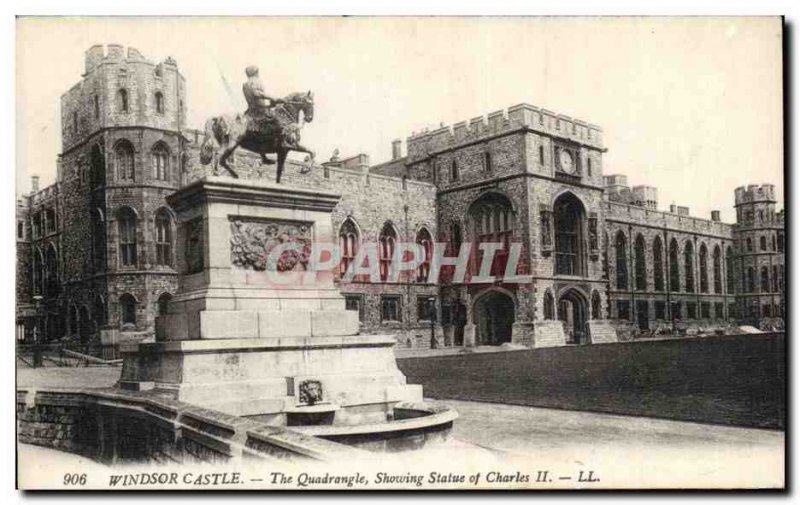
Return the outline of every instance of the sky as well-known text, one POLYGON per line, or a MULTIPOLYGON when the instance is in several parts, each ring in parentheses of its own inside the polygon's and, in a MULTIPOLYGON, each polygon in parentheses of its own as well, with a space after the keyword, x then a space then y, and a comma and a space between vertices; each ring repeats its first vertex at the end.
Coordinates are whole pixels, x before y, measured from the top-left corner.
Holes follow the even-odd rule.
POLYGON ((604 174, 627 174, 629 184, 657 186, 661 210, 674 203, 691 207, 691 215, 708 218, 712 209, 721 209, 723 221, 734 221, 733 189, 744 184, 774 183, 781 208, 784 193, 783 160, 781 25, 780 18, 566 18, 560 17, 450 18, 432 17, 380 18, 20 18, 16 23, 16 191, 28 191, 30 175, 39 174, 43 186, 55 181, 57 155, 61 151, 59 98, 81 78, 85 52, 91 45, 116 43, 134 47, 154 63, 173 56, 187 82, 187 126, 201 128, 208 116, 245 109, 241 89, 246 65, 258 64, 267 91, 282 96, 294 91, 313 90, 315 98, 315 120, 303 128, 303 143, 317 151, 317 160, 326 160, 337 147, 344 156, 367 152, 374 164, 390 159, 392 140, 426 128, 455 123, 524 102, 602 126, 607 152, 604 156, 604 174))

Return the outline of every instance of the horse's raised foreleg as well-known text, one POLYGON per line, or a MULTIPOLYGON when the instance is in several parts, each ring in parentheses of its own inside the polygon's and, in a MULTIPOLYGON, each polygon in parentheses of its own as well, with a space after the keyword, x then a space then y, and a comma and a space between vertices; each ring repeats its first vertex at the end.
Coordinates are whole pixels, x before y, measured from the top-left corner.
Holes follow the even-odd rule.
POLYGON ((235 144, 229 146, 224 149, 223 153, 220 158, 219 163, 221 165, 228 171, 233 178, 237 178, 239 177, 236 171, 228 164, 228 160, 238 145, 238 143, 233 143, 235 144))
POLYGON ((277 164, 276 179, 276 183, 280 183, 282 174, 284 168, 284 164, 288 154, 288 150, 284 148, 279 148, 277 151, 277 164))

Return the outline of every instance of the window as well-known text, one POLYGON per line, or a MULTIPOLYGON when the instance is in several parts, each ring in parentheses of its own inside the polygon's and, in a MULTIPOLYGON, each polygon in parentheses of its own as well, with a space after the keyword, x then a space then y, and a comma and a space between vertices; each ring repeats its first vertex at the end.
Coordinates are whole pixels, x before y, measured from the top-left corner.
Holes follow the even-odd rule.
POLYGON ((725 266, 726 268, 726 276, 727 290, 728 294, 734 294, 736 289, 736 285, 734 273, 734 268, 733 251, 732 247, 728 246, 726 250, 725 266))
POLYGON ((117 105, 119 111, 125 113, 129 112, 129 108, 128 93, 126 89, 120 89, 117 94, 117 105))
POLYGON ((134 180, 134 153, 133 148, 129 142, 123 140, 119 142, 115 148, 115 163, 119 180, 134 180))
POLYGON ((136 300, 131 294, 125 293, 119 299, 121 314, 121 323, 124 325, 136 325, 136 300))
POLYGON ((538 153, 539 163, 543 167, 545 163, 544 154, 544 146, 540 145, 538 149, 538 153))
POLYGON ((548 289, 545 293, 543 301, 544 317, 547 320, 554 320, 554 301, 552 293, 548 289))
POLYGON ((169 178, 169 152, 165 145, 159 142, 153 150, 152 154, 153 166, 153 175, 156 180, 167 181, 169 178))
POLYGON ((660 237, 655 237, 653 244, 653 263, 654 268, 653 272, 654 280, 654 289, 657 291, 664 291, 664 278, 662 241, 660 237))
POLYGON ((645 245, 643 236, 639 234, 636 239, 634 248, 635 260, 635 281, 636 289, 643 291, 647 289, 646 282, 646 268, 645 245))
POLYGON ((44 261, 42 257, 41 252, 37 249, 34 253, 33 257, 31 281, 32 281, 32 291, 34 295, 41 295, 43 290, 44 270, 44 261))
POLYGON ((669 291, 680 291, 681 287, 680 271, 680 267, 678 264, 678 240, 672 239, 669 244, 669 291))
POLYGON ((731 319, 736 319, 738 316, 737 307, 736 303, 732 302, 728 304, 728 318, 731 319))
POLYGON ((686 305, 687 315, 687 319, 696 319, 697 317, 697 310, 696 303, 694 302, 687 302, 686 305))
POLYGON ((359 321, 363 321, 363 295, 357 294, 345 294, 345 310, 358 311, 359 321))
POLYGON ((95 94, 93 98, 93 103, 94 115, 95 119, 99 119, 99 97, 95 94))
POLYGON ((61 285, 59 280, 58 261, 57 254, 54 246, 50 243, 45 255, 45 292, 47 296, 52 297, 57 296, 60 290, 61 285))
POLYGON ((473 272, 479 272, 483 259, 483 251, 479 249, 481 243, 502 243, 502 248, 495 252, 490 268, 490 275, 500 275, 504 273, 511 241, 514 217, 510 201, 504 196, 497 193, 490 193, 483 196, 471 205, 469 213, 474 225, 474 235, 476 242, 474 248, 476 252, 473 272))
POLYGON ((451 163, 451 171, 450 176, 451 182, 454 182, 459 180, 459 169, 457 161, 454 159, 451 163))
POLYGON ((383 295, 381 298, 381 321, 401 321, 400 308, 400 297, 392 295, 383 295))
POLYGON ((161 209, 156 215, 155 224, 156 261, 156 265, 167 266, 172 266, 172 239, 171 218, 169 214, 165 209, 161 209))
POLYGON ((769 292, 769 273, 768 268, 765 266, 761 268, 760 277, 760 292, 769 292))
POLYGON ((584 234, 585 209, 581 201, 571 193, 566 193, 556 199, 553 212, 555 235, 555 269, 556 275, 571 275, 580 276, 585 275, 586 269, 584 234))
POLYGON ((715 302, 714 305, 714 317, 717 319, 723 319, 724 317, 724 306, 723 302, 715 302))
POLYGON ((706 319, 710 319, 711 317, 711 304, 708 302, 701 302, 700 306, 701 310, 701 318, 706 319))
POLYGON ((691 241, 687 240, 684 247, 684 258, 685 280, 685 291, 690 293, 695 291, 694 282, 694 258, 693 245, 691 241))
POLYGON ((778 266, 773 264, 772 269, 772 292, 778 292, 780 291, 779 286, 779 281, 778 266))
POLYGON ((616 234, 615 245, 616 269, 616 289, 628 289, 628 274, 627 259, 626 242, 624 234, 621 231, 616 234))
POLYGON ((119 244, 120 264, 123 266, 135 266, 137 262, 137 217, 133 210, 128 207, 122 207, 117 215, 119 234, 119 244))
POLYGON ((381 281, 385 281, 389 278, 392 268, 392 262, 397 239, 397 235, 392 225, 387 222, 384 225, 379 237, 379 269, 381 281))
POLYGON ((106 243, 106 228, 102 213, 100 209, 95 209, 91 216, 92 222, 92 254, 95 270, 105 269, 106 243))
POLYGON ((753 248, 752 242, 751 238, 748 237, 746 240, 746 251, 748 252, 752 252, 753 248))
POLYGON ((17 226, 17 238, 19 239, 23 239, 24 237, 24 222, 22 221, 18 221, 17 226))
POLYGON ((772 251, 776 251, 777 249, 776 236, 774 235, 772 235, 772 251))
POLYGON ((708 283, 707 256, 707 249, 705 244, 703 243, 700 248, 699 263, 700 285, 700 293, 708 293, 709 284, 708 283))
POLYGON ((777 236, 777 251, 781 253, 785 252, 784 251, 784 234, 779 232, 777 236))
POLYGON ((587 170, 588 176, 592 176, 592 160, 589 156, 587 159, 587 170))
POLYGON ((493 167, 492 166, 492 160, 491 153, 487 151, 488 152, 484 152, 483 157, 483 167, 485 171, 491 171, 493 167))
POLYGON ((621 320, 630 320, 630 302, 627 300, 618 300, 617 303, 617 318, 621 320))
POLYGON ((418 321, 431 321, 432 317, 435 322, 435 301, 430 298, 432 297, 424 296, 418 296, 417 299, 417 317, 418 321))
POLYGON ((155 95, 155 104, 156 112, 160 114, 164 114, 164 97, 162 93, 160 92, 156 92, 155 95))
POLYGON ((666 319, 666 301, 655 301, 654 304, 655 315, 655 319, 659 319, 662 320, 666 319))
POLYGON ((432 257, 432 248, 433 246, 431 236, 427 229, 423 228, 418 233, 416 239, 416 243, 422 247, 423 259, 417 269, 417 282, 429 282, 428 277, 430 270, 430 265, 432 257))
POLYGON ((158 315, 163 316, 168 314, 168 305, 172 298, 172 295, 168 293, 163 293, 157 300, 158 311, 158 315))
POLYGON ((766 237, 762 236, 761 236, 759 240, 759 246, 761 251, 766 251, 767 249, 767 244, 766 237))
POLYGON ((72 117, 73 127, 73 131, 76 135, 78 132, 78 114, 77 112, 73 112, 72 117))
POLYGON ((748 267, 746 279, 745 284, 746 287, 745 292, 750 293, 755 292, 755 272, 753 267, 748 267))
POLYGON ((722 293, 722 287, 721 264, 722 263, 721 256, 721 249, 719 246, 715 246, 713 256, 713 265, 714 287, 714 293, 718 294, 722 293))
POLYGON ((339 243, 341 259, 339 267, 340 277, 344 275, 351 266, 355 259, 359 248, 359 236, 357 228, 354 222, 349 218, 341 225, 339 233, 339 243))

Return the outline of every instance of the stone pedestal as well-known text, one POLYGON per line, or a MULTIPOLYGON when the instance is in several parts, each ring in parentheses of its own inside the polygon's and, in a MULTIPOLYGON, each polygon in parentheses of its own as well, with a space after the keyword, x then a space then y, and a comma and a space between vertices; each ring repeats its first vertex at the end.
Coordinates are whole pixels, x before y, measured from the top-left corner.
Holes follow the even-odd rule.
POLYGON ((123 348, 124 363, 120 385, 135 389, 135 383, 153 383, 156 390, 171 392, 177 399, 235 415, 257 416, 268 423, 287 424, 287 417, 300 406, 326 403, 334 405, 336 425, 383 421, 395 402, 422 400, 421 387, 408 385, 395 363, 392 336, 358 336, 358 312, 348 311, 329 270, 316 272, 311 269, 310 252, 313 243, 334 243, 331 213, 340 197, 335 194, 268 183, 209 176, 175 192, 167 200, 178 216, 178 250, 179 288, 168 307, 168 313, 156 319, 157 342, 123 348))
POLYGON ((463 335, 463 346, 467 348, 471 348, 476 346, 476 328, 474 324, 469 323, 464 326, 463 335))

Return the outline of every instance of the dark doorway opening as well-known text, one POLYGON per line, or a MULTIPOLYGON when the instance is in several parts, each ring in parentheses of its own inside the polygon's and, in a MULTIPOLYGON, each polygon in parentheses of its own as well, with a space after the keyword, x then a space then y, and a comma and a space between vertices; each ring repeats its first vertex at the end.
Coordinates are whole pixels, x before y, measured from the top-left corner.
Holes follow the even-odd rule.
POLYGON ((564 325, 567 336, 567 343, 574 344, 583 344, 588 343, 586 330, 587 310, 587 303, 584 297, 576 289, 570 289, 560 297, 558 305, 558 318, 565 323, 564 325))
POLYGON ((463 346, 464 342, 464 328, 467 322, 467 308, 460 300, 454 304, 454 346, 463 346))
POLYGON ((511 342, 512 326, 515 319, 514 301, 508 295, 498 292, 493 292, 479 298, 475 305, 475 313, 479 345, 500 345, 506 342, 511 342))

